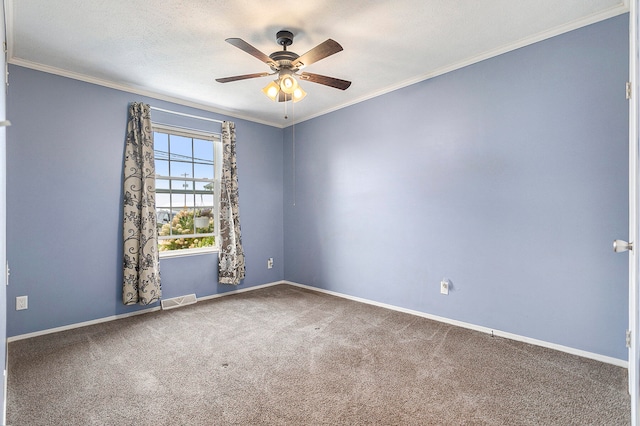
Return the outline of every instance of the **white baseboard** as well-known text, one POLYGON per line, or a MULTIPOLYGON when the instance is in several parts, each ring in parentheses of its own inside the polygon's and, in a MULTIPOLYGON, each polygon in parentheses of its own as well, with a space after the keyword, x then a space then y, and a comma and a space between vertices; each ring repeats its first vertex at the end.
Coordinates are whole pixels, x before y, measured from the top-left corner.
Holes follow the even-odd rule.
MULTIPOLYGON (((547 348, 622 367, 628 369, 628 361, 565 346, 494 329, 413 310, 340 293, 289 281, 283 280, 222 293, 199 297, 198 301, 208 300, 256 290, 281 284, 286 284, 359 302, 422 317, 436 321, 477 331, 512 340, 547 348)), ((35 332, 14 336, 7 338, 8 343, 29 338, 58 332, 120 319, 161 310, 160 306, 152 308, 103 318, 35 332)))
POLYGON ((559 351, 586 358, 595 360, 625 368, 628 368, 628 361, 557 344, 548 342, 490 328, 434 315, 366 299, 306 285, 288 281, 282 281, 286 284, 339 297, 413 315, 452 325, 477 331, 512 340, 526 343, 559 351))
MULTIPOLYGON (((116 315, 68 325, 15 336, 9 337, 7 339, 7 343, 39 336, 78 328, 116 320, 152 312, 161 310, 161 306, 150 308, 134 312, 116 315)), ((240 293, 285 283, 282 281, 273 282, 237 290, 233 290, 226 292, 197 298, 198 301, 206 300, 240 293)))
POLYGON ((284 281, 278 281, 265 284, 250 287, 241 289, 233 290, 227 292, 221 293, 200 297, 199 296, 198 301, 207 300, 213 299, 230 295, 237 294, 269 287, 282 284, 288 284, 284 281))
POLYGON ((25 334, 13 336, 6 339, 8 343, 15 341, 22 340, 43 335, 69 330, 91 325, 107 322, 152 312, 161 310, 161 306, 159 306, 134 312, 116 315, 78 323, 71 324, 67 325, 25 334))

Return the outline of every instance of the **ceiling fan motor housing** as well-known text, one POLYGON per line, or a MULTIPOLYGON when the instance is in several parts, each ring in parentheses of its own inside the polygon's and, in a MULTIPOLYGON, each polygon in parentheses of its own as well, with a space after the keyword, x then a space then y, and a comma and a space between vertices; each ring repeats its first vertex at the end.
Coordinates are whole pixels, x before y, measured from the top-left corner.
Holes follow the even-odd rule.
POLYGON ((285 50, 287 46, 290 46, 293 42, 293 33, 289 31, 285 30, 282 30, 277 32, 276 36, 276 40, 278 44, 284 46, 285 50))
POLYGON ((298 58, 300 56, 294 52, 286 51, 276 51, 268 56, 277 63, 278 67, 270 67, 275 71, 283 69, 292 69, 291 62, 298 58))
POLYGON ((269 56, 277 65, 271 67, 273 71, 279 71, 285 69, 297 70, 297 68, 294 69, 291 65, 292 62, 300 56, 293 52, 285 50, 289 46, 293 43, 293 33, 286 30, 282 30, 276 33, 276 40, 279 45, 283 46, 283 50, 271 53, 269 56))

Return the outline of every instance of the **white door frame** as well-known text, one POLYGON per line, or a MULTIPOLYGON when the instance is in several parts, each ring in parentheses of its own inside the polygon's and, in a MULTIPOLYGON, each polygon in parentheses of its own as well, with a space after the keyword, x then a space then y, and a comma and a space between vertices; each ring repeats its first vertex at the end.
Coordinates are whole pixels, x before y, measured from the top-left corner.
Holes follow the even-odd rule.
POLYGON ((638 154, 639 150, 638 127, 638 113, 640 109, 640 99, 638 87, 638 47, 639 43, 638 36, 638 12, 639 0, 630 0, 630 13, 629 32, 630 36, 629 73, 630 90, 629 113, 629 240, 633 245, 629 253, 629 335, 630 339, 629 350, 628 376, 629 382, 629 391, 631 399, 631 425, 640 426, 640 419, 638 415, 638 396, 640 361, 638 340, 639 336, 638 287, 638 272, 639 266, 637 252, 640 248, 640 241, 638 237, 639 225, 638 210, 638 154))

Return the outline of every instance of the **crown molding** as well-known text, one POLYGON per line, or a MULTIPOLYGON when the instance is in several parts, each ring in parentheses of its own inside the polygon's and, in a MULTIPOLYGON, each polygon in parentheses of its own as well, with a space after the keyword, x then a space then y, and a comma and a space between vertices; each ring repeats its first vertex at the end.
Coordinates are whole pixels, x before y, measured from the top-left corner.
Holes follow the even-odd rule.
MULTIPOLYGON (((629 0, 621 0, 618 5, 609 9, 540 33, 466 59, 428 73, 424 74, 399 82, 350 101, 306 116, 297 117, 296 123, 307 121, 365 101, 436 77, 503 54, 583 27, 629 12, 629 0)), ((149 97, 226 116, 249 121, 277 128, 287 128, 292 124, 262 120, 255 117, 215 107, 196 101, 150 90, 129 84, 119 83, 53 67, 14 57, 13 28, 13 2, 9 1, 6 6, 7 42, 8 63, 27 68, 131 93, 149 97)))
POLYGON ((426 74, 419 75, 413 78, 397 83, 351 101, 317 113, 299 118, 298 123, 306 121, 365 101, 436 77, 518 49, 598 22, 624 14, 629 12, 629 7, 628 0, 623 0, 618 5, 607 10, 560 26, 500 47, 463 60, 426 74))
POLYGON ((216 108, 199 102, 162 93, 127 84, 119 83, 82 74, 25 60, 20 58, 12 57, 7 61, 10 64, 63 77, 81 81, 130 93, 148 97, 189 107, 226 116, 249 121, 274 127, 283 128, 281 124, 258 119, 257 118, 233 112, 220 108, 216 108))

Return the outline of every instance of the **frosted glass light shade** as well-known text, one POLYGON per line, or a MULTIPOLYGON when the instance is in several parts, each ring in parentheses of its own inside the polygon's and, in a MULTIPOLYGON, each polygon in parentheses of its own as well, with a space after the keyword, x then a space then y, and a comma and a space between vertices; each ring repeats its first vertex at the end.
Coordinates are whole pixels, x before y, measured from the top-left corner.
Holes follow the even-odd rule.
POLYGON ((266 86, 262 89, 263 93, 273 101, 277 101, 278 95, 280 88, 276 81, 272 81, 266 86))
POLYGON ((293 101, 294 103, 299 101, 303 99, 307 94, 302 88, 298 86, 293 92, 293 101))
POLYGON ((280 83, 280 89, 284 92, 288 94, 293 94, 298 85, 297 81, 290 75, 285 75, 281 78, 280 83))

